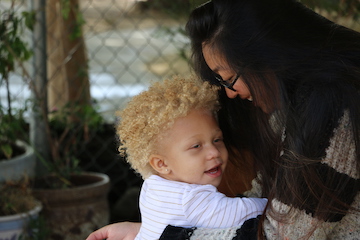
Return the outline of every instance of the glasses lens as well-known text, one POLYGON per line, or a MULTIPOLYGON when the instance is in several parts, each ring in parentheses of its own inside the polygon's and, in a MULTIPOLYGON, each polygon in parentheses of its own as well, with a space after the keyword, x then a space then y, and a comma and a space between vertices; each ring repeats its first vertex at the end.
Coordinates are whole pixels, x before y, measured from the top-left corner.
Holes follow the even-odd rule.
POLYGON ((222 85, 225 87, 230 88, 232 87, 240 76, 238 73, 235 77, 236 78, 232 78, 227 80, 223 80, 221 76, 219 75, 214 75, 215 79, 222 85))
POLYGON ((222 86, 224 84, 224 80, 220 77, 222 76, 215 75, 214 77, 222 86))

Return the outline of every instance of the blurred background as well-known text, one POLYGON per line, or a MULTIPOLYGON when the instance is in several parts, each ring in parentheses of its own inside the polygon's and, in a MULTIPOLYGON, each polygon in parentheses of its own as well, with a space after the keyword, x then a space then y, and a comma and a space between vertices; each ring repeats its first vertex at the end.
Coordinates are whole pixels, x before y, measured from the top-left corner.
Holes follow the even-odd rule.
MULTIPOLYGON (((33 99, 46 99, 45 103, 50 119, 58 119, 64 116, 74 119, 73 112, 85 114, 84 110, 90 106, 97 116, 101 118, 102 129, 88 138, 79 146, 75 154, 78 160, 78 165, 84 170, 105 173, 111 178, 111 188, 108 198, 111 209, 111 221, 128 220, 136 220, 138 216, 132 212, 122 215, 118 212, 119 202, 128 204, 137 196, 142 180, 130 170, 125 160, 117 154, 117 141, 114 128, 117 120, 115 112, 123 108, 131 97, 146 89, 150 83, 178 74, 187 75, 191 73, 189 62, 189 41, 184 32, 184 25, 191 9, 206 1, 196 0, 50 0, 0 0, 0 13, 2 21, 8 17, 6 10, 13 9, 15 14, 26 17, 25 24, 31 27, 22 27, 18 35, 26 44, 30 51, 29 56, 16 62, 13 69, 2 75, 0 81, 0 106, 4 113, 10 109, 15 112, 20 111, 27 125, 24 129, 26 139, 39 149, 47 146, 42 135, 45 131, 42 127, 42 119, 35 115, 37 102, 33 99), (9 72, 6 82, 3 76, 9 72), (38 89, 35 95, 32 89, 38 89)), ((360 0, 303 0, 304 3, 326 17, 334 21, 359 31, 360 0)), ((38 150, 45 153, 49 150, 38 150)))

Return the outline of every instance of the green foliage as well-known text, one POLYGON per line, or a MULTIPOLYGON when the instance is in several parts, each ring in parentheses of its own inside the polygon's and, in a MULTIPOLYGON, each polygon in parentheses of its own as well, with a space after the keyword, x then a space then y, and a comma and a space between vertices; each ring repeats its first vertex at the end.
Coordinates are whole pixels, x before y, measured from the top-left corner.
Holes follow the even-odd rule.
POLYGON ((27 44, 21 37, 24 31, 25 27, 32 29, 34 21, 34 14, 29 12, 23 12, 21 16, 17 16, 13 8, 10 9, 0 12, 0 37, 0 73, 4 79, 8 79, 8 73, 14 70, 15 61, 26 61, 31 57, 32 53, 27 44))
POLYGON ((3 108, 0 104, 0 159, 8 159, 12 158, 15 154, 17 149, 15 142, 20 139, 27 141, 27 132, 26 134, 27 124, 23 115, 26 109, 13 109, 11 114, 5 113, 3 108))
POLYGON ((51 118, 50 123, 51 127, 56 130, 57 129, 71 128, 73 129, 79 127, 79 126, 89 128, 93 128, 98 129, 103 123, 103 119, 101 115, 91 106, 87 105, 80 105, 68 103, 61 109, 53 109, 52 113, 53 117, 51 118), (72 117, 76 119, 70 119, 69 116, 74 116, 72 117))
POLYGON ((85 20, 81 12, 79 11, 76 16, 76 22, 73 28, 73 30, 70 36, 70 39, 73 40, 80 38, 82 35, 82 27, 85 23, 85 20))
MULTIPOLYGON (((82 35, 82 27, 85 23, 85 19, 83 17, 82 13, 79 11, 75 11, 76 13, 76 18, 75 16, 76 21, 73 23, 72 27, 72 31, 69 37, 70 37, 70 40, 74 40, 81 37, 82 35)), ((62 8, 61 10, 63 18, 66 20, 68 19, 72 10, 71 0, 62 0, 61 2, 62 8)))
POLYGON ((11 158, 13 154, 13 150, 10 144, 4 143, 6 144, 1 144, 0 146, 0 150, 5 157, 6 159, 10 159, 11 158))
POLYGON ((45 218, 41 216, 37 216, 39 217, 31 218, 24 232, 19 238, 19 240, 48 240, 50 235, 50 230, 47 226, 45 218))
MULTIPOLYGON (((95 110, 92 106, 84 104, 69 104, 62 109, 48 114, 47 103, 42 94, 37 91, 34 82, 22 64, 31 57, 32 53, 27 44, 22 37, 25 29, 33 30, 36 12, 23 12, 18 14, 15 9, 15 0, 11 0, 12 4, 10 8, 0 13, 0 84, 6 86, 7 92, 7 106, 0 105, 0 159, 4 158, 8 158, 14 153, 14 142, 19 136, 19 131, 25 123, 23 116, 23 111, 12 109, 11 103, 13 99, 10 93, 9 82, 9 75, 18 65, 22 69, 24 74, 28 78, 26 82, 31 89, 35 98, 32 103, 34 112, 43 118, 45 134, 46 139, 49 145, 49 149, 51 157, 37 156, 50 173, 56 176, 60 181, 57 185, 61 187, 65 187, 70 185, 70 174, 79 172, 79 160, 74 157, 77 150, 81 147, 83 143, 89 140, 91 132, 98 131, 103 123, 103 119, 95 110)), ((75 13, 76 21, 74 26, 69 26, 71 34, 69 36, 70 41, 82 36, 81 28, 84 23, 84 19, 78 10, 78 6, 73 4, 74 2, 70 0, 61 0, 61 6, 62 16, 66 21, 75 13)), ((87 76, 87 69, 83 68, 79 70, 79 74, 87 76)))
POLYGON ((352 29, 356 31, 360 31, 360 4, 359 0, 303 0, 299 0, 308 7, 311 8, 315 11, 332 21, 344 26, 352 29))
POLYGON ((335 12, 340 16, 345 16, 345 17, 349 16, 353 18, 354 20, 358 20, 360 16, 360 5, 359 0, 302 0, 300 1, 312 9, 317 8, 325 10, 331 12, 335 12))
MULTIPOLYGON (((154 9, 165 13, 177 19, 179 17, 183 16, 187 17, 190 11, 196 7, 208 1, 209 0, 175 0, 171 1, 167 0, 149 0, 144 4, 146 9, 154 9)), ((318 8, 323 9, 329 11, 333 11, 337 13, 341 16, 352 16, 355 20, 359 19, 360 15, 360 5, 359 0, 299 0, 310 8, 318 8)))
POLYGON ((70 0, 61 0, 61 6, 62 4, 61 12, 64 19, 68 19, 69 17, 70 11, 71 9, 70 0))
POLYGON ((26 27, 27 28, 32 29, 34 21, 34 14, 29 12, 24 12, 20 15, 16 14, 14 8, 10 8, 4 11, 0 11, 0 86, 4 85, 7 95, 7 111, 4 110, 4 106, 0 105, 0 159, 9 159, 14 155, 15 141, 20 138, 18 137, 23 135, 26 124, 23 117, 24 110, 13 110, 11 104, 12 98, 9 87, 9 74, 14 71, 16 62, 22 62, 26 61, 31 57, 32 53, 27 44, 21 37, 26 27))
POLYGON ((48 188, 64 188, 72 186, 70 181, 69 181, 71 174, 80 172, 79 163, 81 162, 75 157, 76 153, 81 147, 85 143, 91 139, 95 132, 100 131, 104 123, 104 119, 92 106, 86 105, 75 105, 68 103, 63 109, 54 109, 49 120, 49 124, 51 131, 52 146, 51 146, 53 152, 52 157, 53 157, 52 161, 45 159, 40 159, 50 173, 57 177, 57 181, 51 180, 46 184, 48 188))

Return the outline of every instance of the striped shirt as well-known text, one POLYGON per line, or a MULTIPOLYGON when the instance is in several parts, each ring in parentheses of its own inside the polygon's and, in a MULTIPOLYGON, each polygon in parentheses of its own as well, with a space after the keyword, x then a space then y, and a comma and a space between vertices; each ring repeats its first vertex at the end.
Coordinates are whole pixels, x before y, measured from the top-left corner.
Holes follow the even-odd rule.
POLYGON ((199 185, 167 180, 153 174, 152 176, 145 180, 141 190, 139 203, 140 207, 142 222, 141 228, 136 239, 146 239, 151 240, 159 238, 166 226, 170 224, 174 226, 190 227, 223 228, 242 225, 246 220, 256 217, 262 213, 268 200, 260 198, 230 198, 221 193, 212 185, 199 185))

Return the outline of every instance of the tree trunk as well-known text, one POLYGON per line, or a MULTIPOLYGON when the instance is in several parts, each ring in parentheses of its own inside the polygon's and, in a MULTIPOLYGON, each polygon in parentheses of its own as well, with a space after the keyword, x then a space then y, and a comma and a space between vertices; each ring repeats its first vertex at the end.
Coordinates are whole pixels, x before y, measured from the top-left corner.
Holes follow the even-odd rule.
MULTIPOLYGON (((81 109, 81 106, 90 105, 90 89, 86 51, 85 44, 81 29, 81 23, 77 20, 81 18, 78 0, 61 1, 60 0, 47 1, 47 42, 48 64, 48 86, 49 106, 50 112, 57 111, 60 115, 65 106, 67 111, 70 110, 74 115, 76 110, 81 109)), ((71 119, 77 119, 73 115, 71 119)))

